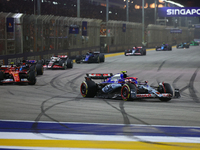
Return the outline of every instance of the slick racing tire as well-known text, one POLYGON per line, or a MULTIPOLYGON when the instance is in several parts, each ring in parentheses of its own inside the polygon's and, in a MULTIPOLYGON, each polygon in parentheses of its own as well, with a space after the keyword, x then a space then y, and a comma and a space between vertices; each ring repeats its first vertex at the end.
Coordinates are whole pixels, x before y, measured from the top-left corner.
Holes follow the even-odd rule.
POLYGON ((36 63, 39 64, 40 64, 44 65, 45 63, 45 61, 44 60, 40 60, 36 63))
POLYGON ((170 51, 173 49, 171 48, 173 47, 169 46, 166 48, 170 51))
POLYGON ((128 84, 124 84, 121 89, 121 96, 124 101, 131 100, 131 91, 134 92, 135 96, 134 96, 136 99, 137 90, 135 85, 134 84, 126 83, 128 84))
MULTIPOLYGON (((158 91, 161 93, 170 93, 172 96, 173 98, 173 91, 171 85, 168 83, 164 83, 162 88, 160 88, 162 89, 158 91)), ((163 97, 158 99, 162 100, 160 101, 166 102, 171 100, 171 98, 164 97, 163 99, 163 97)))
POLYGON ((35 85, 36 81, 35 71, 30 71, 29 74, 28 79, 29 83, 27 84, 31 85, 35 85))
POLYGON ((144 56, 144 50, 143 49, 139 50, 139 51, 142 57, 143 54, 144 56))
POLYGON ((36 71, 36 69, 35 65, 31 65, 30 67, 30 71, 36 71))
POLYGON ((99 55, 94 55, 94 57, 89 57, 89 62, 98 63, 100 63, 100 55, 98 54, 99 55))
POLYGON ((43 75, 43 69, 44 71, 43 66, 42 64, 41 64, 36 64, 36 67, 37 75, 43 75))
POLYGON ((100 63, 100 59, 98 55, 97 59, 97 63, 100 63))
POLYGON ((96 84, 94 81, 88 80, 87 81, 83 81, 80 87, 80 91, 82 96, 85 97, 89 97, 93 98, 97 93, 97 89, 96 84))
POLYGON ((158 51, 158 47, 157 46, 155 50, 158 51))
POLYGON ((61 60, 63 59, 59 60, 59 66, 64 66, 65 62, 65 60, 61 60))
POLYGON ((124 55, 127 56, 127 50, 125 50, 124 55))
POLYGON ((3 83, 1 82, 4 78, 4 73, 0 71, 0 85, 3 83))
POLYGON ((67 68, 73 68, 73 60, 72 59, 68 59, 67 62, 67 68))
POLYGON ((65 61, 62 65, 63 68, 61 69, 66 70, 67 68, 67 64, 66 66, 65 61))
POLYGON ((143 55, 146 55, 146 49, 143 49, 143 55))
POLYGON ((78 65, 81 61, 82 57, 78 55, 77 57, 76 55, 76 60, 75 60, 78 65))
POLYGON ((34 72, 35 74, 35 76, 37 76, 37 72, 36 65, 31 65, 30 68, 30 72, 34 72))
POLYGON ((100 62, 104 62, 105 61, 105 57, 103 53, 102 55, 100 52, 99 56, 100 62))

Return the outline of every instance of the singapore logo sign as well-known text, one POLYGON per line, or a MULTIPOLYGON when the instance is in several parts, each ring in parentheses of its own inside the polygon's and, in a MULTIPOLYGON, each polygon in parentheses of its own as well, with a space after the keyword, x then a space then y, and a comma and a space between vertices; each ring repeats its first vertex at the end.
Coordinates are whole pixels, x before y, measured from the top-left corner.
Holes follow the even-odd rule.
POLYGON ((198 7, 162 7, 164 8, 159 8, 158 11, 158 16, 161 17, 192 17, 199 16, 200 18, 200 8, 198 7))

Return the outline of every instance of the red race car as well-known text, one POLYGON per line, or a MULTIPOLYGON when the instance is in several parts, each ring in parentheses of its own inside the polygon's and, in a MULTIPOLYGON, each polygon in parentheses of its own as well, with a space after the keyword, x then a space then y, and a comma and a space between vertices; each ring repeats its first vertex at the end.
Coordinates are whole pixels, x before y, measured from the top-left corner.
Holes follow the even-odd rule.
POLYGON ((30 66, 26 65, 28 64, 25 64, 25 63, 20 66, 12 65, 4 65, 0 66, 0 84, 11 83, 28 83, 30 85, 35 85, 36 81, 36 74, 37 74, 35 70, 35 69, 30 68, 30 66))

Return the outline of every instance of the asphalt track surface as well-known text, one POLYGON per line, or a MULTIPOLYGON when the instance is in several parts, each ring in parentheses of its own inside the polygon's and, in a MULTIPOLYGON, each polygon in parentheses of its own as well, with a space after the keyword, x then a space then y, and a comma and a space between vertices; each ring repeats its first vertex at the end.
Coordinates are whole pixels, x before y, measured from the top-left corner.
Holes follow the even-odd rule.
POLYGON ((184 126, 195 126, 199 127, 200 125, 200 70, 200 47, 192 46, 188 49, 177 49, 175 48, 171 51, 162 51, 148 50, 146 56, 124 56, 123 53, 113 54, 106 55, 105 63, 81 64, 74 64, 73 69, 61 70, 45 70, 44 75, 37 77, 37 82, 35 86, 23 85, 4 85, 0 86, 0 120, 18 120, 38 122, 47 121, 58 123, 60 122, 87 123, 101 123, 129 125, 133 124, 146 125, 184 126), (80 93, 80 87, 81 83, 84 79, 86 73, 118 73, 121 71, 128 71, 128 76, 138 77, 138 81, 148 81, 148 85, 158 85, 158 82, 163 82, 170 83, 174 89, 178 88, 181 94, 181 98, 172 100, 168 102, 162 102, 158 99, 146 99, 130 101, 126 101, 111 99, 89 98, 83 98, 80 93))

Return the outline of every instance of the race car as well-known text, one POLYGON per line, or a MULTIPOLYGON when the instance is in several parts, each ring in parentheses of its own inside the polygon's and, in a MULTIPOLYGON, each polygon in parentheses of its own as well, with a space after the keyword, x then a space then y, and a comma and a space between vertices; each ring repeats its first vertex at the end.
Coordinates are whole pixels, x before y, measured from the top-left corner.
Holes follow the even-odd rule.
POLYGON ((33 70, 34 69, 36 73, 36 75, 43 75, 43 71, 44 71, 43 67, 43 63, 42 60, 37 61, 35 60, 23 60, 19 62, 18 62, 16 66, 18 66, 19 68, 19 66, 23 67, 23 70, 27 69, 26 70, 26 71, 31 70, 33 70))
POLYGON ((154 86, 149 86, 147 81, 142 82, 138 82, 137 79, 139 78, 135 77, 128 77, 126 73, 128 73, 126 71, 122 71, 119 73, 114 75, 111 73, 102 73, 104 74, 98 73, 92 73, 86 74, 85 81, 82 82, 80 88, 81 95, 84 97, 91 97, 110 98, 118 99, 119 98, 125 100, 132 100, 144 98, 157 98, 161 101, 165 102, 170 101, 173 97, 174 94, 176 98, 180 97, 180 94, 178 89, 173 90, 170 84, 166 83, 163 82, 158 84, 158 86, 152 87, 154 86), (97 83, 96 84, 93 80, 95 79, 100 79, 104 81, 97 83))
POLYGON ((4 65, 0 66, 0 84, 11 83, 28 83, 30 85, 35 85, 36 81, 36 73, 34 68, 29 68, 31 67, 27 68, 22 66, 17 66, 12 64, 10 65, 4 65))
POLYGON ((73 61, 72 59, 68 59, 70 58, 66 55, 59 55, 55 56, 52 56, 50 60, 46 60, 46 62, 44 59, 44 63, 43 67, 49 69, 62 69, 64 70, 68 68, 73 68, 73 61))
POLYGON ((190 46, 199 46, 199 43, 195 41, 191 41, 190 44, 190 46))
POLYGON ((156 46, 156 51, 171 51, 172 49, 173 48, 169 45, 167 44, 163 44, 160 46, 156 46))
POLYGON ((141 55, 146 55, 146 48, 140 47, 135 47, 137 46, 133 47, 132 49, 125 50, 124 55, 127 56, 141 55))
POLYGON ((76 61, 75 59, 76 63, 97 63, 104 62, 105 61, 105 57, 104 54, 103 54, 99 52, 94 52, 90 51, 86 53, 86 55, 79 56, 81 55, 76 56, 76 61))
POLYGON ((190 44, 186 42, 184 43, 177 44, 176 48, 177 46, 177 50, 179 48, 189 48, 190 44))

